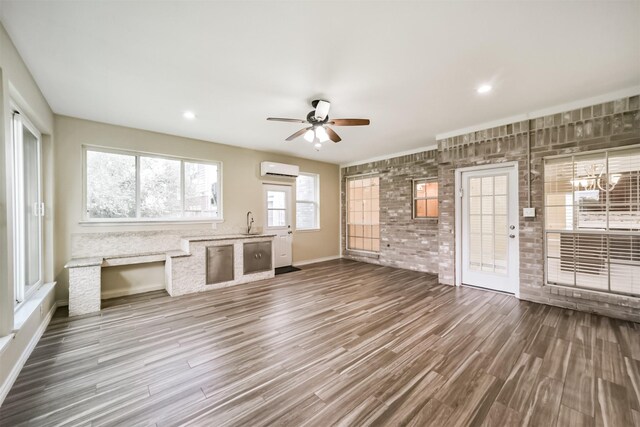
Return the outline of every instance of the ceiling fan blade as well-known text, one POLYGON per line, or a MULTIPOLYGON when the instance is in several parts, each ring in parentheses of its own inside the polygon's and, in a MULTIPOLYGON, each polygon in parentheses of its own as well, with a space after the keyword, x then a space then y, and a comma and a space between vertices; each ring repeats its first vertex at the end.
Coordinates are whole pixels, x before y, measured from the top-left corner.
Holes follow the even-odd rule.
POLYGON ((335 131, 328 127, 325 127, 325 128, 330 139, 332 141, 335 143, 337 143, 342 140, 341 139, 340 137, 335 131))
POLYGON ((282 118, 278 118, 270 117, 266 120, 273 121, 287 122, 296 123, 306 123, 306 121, 304 120, 298 119, 282 118))
POLYGON ((371 124, 369 119, 334 119, 330 121, 329 120, 328 124, 339 126, 358 126, 367 125, 371 124))
POLYGON ((315 109, 315 112, 314 117, 320 121, 324 120, 327 116, 329 112, 330 106, 331 105, 328 101, 320 100, 319 100, 315 109))
POLYGON ((291 135, 287 138, 286 137, 286 141, 290 141, 304 134, 307 130, 312 129, 312 127, 308 127, 300 130, 291 135))

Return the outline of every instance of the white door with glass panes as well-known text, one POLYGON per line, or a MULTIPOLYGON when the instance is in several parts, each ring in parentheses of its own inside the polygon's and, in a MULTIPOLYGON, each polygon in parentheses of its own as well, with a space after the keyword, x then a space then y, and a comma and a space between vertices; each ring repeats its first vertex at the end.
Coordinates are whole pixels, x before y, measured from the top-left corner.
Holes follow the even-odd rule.
POLYGON ((464 171, 461 174, 461 202, 462 254, 461 283, 509 293, 518 293, 518 193, 517 170, 514 166, 464 171))
POLYGON ((41 136, 37 129, 21 113, 15 113, 12 122, 13 139, 14 195, 14 248, 15 302, 19 303, 26 299, 42 282, 42 235, 44 208, 42 201, 41 168, 41 136))
POLYGON ((292 239, 291 216, 291 186, 270 184, 264 184, 265 213, 266 223, 265 232, 271 234, 275 234, 273 249, 274 268, 292 265, 292 239))

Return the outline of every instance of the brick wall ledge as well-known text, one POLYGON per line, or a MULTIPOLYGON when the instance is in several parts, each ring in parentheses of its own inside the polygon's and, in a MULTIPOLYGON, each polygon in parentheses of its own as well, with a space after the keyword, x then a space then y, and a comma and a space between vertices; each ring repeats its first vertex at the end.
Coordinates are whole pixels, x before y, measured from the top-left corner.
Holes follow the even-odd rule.
POLYGON ((364 258, 379 259, 380 255, 378 253, 366 252, 357 251, 351 250, 346 250, 344 254, 345 257, 352 257, 355 259, 360 258, 364 258))
POLYGON ((610 304, 614 304, 623 307, 640 308, 640 297, 635 296, 611 293, 594 290, 579 288, 574 288, 561 285, 547 284, 543 286, 545 290, 552 295, 556 295, 580 299, 602 302, 610 304))

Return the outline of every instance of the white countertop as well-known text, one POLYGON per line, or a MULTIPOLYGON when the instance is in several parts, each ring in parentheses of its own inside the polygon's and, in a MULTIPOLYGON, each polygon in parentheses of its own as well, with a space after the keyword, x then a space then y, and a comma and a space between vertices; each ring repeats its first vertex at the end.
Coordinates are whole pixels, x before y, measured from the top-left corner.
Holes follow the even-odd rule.
POLYGON ((267 234, 260 233, 256 234, 242 234, 220 235, 205 235, 189 237, 183 237, 182 239, 190 242, 205 241, 231 240, 251 239, 258 238, 266 238, 275 237, 277 234, 267 234))
MULTIPOLYGON (((121 255, 112 255, 91 257, 73 258, 65 265, 65 268, 72 268, 96 266, 109 266, 134 264, 147 262, 162 261, 168 256, 173 258, 178 257, 189 256, 190 254, 182 250, 168 250, 170 251, 130 253, 121 255)), ((182 237, 181 240, 189 242, 196 242, 251 239, 262 238, 271 238, 277 236, 273 234, 257 233, 253 234, 229 234, 189 236, 182 237)))

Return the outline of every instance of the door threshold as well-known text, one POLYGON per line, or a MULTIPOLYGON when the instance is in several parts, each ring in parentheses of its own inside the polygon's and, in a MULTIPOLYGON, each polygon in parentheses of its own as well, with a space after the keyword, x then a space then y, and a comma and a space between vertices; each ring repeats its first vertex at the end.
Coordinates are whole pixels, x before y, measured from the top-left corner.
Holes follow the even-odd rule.
POLYGON ((502 294, 502 295, 515 296, 515 293, 511 292, 497 290, 483 287, 479 286, 471 285, 462 283, 461 286, 467 287, 479 290, 487 291, 502 294))

